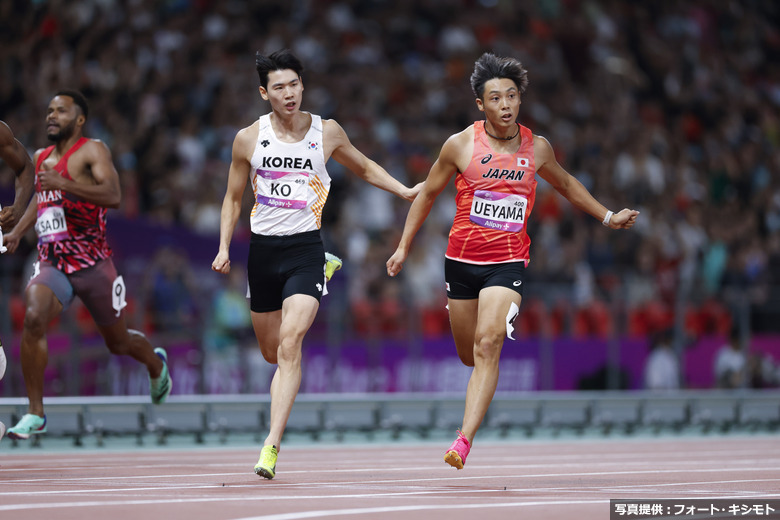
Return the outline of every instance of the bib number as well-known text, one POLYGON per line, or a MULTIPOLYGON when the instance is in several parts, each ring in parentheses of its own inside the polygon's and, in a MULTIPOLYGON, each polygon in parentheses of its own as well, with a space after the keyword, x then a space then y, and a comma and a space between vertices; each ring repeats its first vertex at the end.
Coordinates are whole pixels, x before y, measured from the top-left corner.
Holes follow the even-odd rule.
POLYGON ((67 223, 63 207, 59 206, 51 206, 38 211, 38 216, 35 226, 39 239, 39 243, 47 243, 64 240, 68 237, 67 223))
POLYGON ((256 199, 257 203, 267 206, 285 209, 299 210, 307 207, 308 174, 300 172, 278 172, 257 169, 257 192, 256 199))
POLYGON ((521 195, 500 193, 482 190, 477 190, 474 195, 470 215, 471 222, 486 228, 510 232, 517 232, 523 229, 528 203, 527 199, 521 195))
POLYGON ((127 306, 126 295, 126 287, 122 276, 120 275, 114 280, 112 288, 112 305, 116 313, 116 317, 120 316, 121 311, 127 306))

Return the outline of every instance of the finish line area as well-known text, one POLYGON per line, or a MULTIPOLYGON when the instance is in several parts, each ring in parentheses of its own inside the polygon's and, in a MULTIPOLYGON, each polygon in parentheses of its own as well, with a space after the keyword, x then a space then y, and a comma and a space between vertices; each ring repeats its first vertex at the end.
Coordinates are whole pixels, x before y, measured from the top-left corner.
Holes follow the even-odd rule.
POLYGON ((38 449, 29 443, 11 447, 8 438, 0 442, 0 515, 18 520, 54 517, 59 519, 108 518, 115 520, 143 518, 238 519, 289 520, 312 518, 388 519, 402 517, 413 520, 445 517, 452 520, 536 518, 555 519, 609 519, 610 500, 621 499, 776 499, 780 496, 780 441, 771 435, 758 435, 532 439, 488 439, 476 442, 463 471, 445 465, 442 458, 451 438, 422 442, 295 442, 281 446, 276 478, 267 481, 251 471, 260 451, 260 443, 217 447, 180 440, 174 445, 129 446, 127 440, 96 447, 89 442, 78 448, 63 440, 43 442, 38 449))

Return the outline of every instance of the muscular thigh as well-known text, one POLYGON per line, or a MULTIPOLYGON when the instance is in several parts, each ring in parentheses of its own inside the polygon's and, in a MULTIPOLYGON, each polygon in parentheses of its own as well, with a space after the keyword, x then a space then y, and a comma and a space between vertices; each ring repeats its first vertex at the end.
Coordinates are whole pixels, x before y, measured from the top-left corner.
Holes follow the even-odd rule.
POLYGON ((284 299, 282 310, 262 313, 251 312, 253 326, 261 351, 266 360, 273 363, 277 362, 278 349, 283 343, 297 347, 312 324, 319 306, 319 302, 311 296, 298 294, 284 299))
POLYGON ((319 308, 319 301, 315 298, 309 295, 303 294, 296 294, 286 298, 283 303, 282 320, 280 331, 281 340, 291 339, 298 344, 311 326, 319 308))
POLYGON ((507 320, 516 315, 516 310, 512 305, 519 307, 522 296, 524 271, 525 267, 522 262, 504 264, 482 265, 469 264, 448 259, 445 262, 445 274, 449 303, 451 326, 455 342, 462 359, 468 358, 471 350, 478 339, 486 335, 494 337, 507 331, 507 320))
POLYGON ((126 288, 123 278, 118 275, 112 260, 108 258, 101 261, 91 267, 72 273, 69 277, 75 293, 82 301, 99 327, 110 327, 119 321, 123 310, 126 306, 126 288))
POLYGON ((251 318, 255 334, 260 348, 264 358, 272 362, 276 362, 276 354, 280 341, 279 337, 281 325, 282 310, 268 312, 251 312, 251 318))
POLYGON ((513 326, 518 313, 522 297, 516 292, 503 286, 490 286, 480 291, 478 315, 475 336, 482 336, 503 337, 509 333, 507 325, 513 326))
POLYGON ((448 307, 450 319, 450 324, 456 348, 459 353, 469 353, 473 348, 477 323, 478 309, 478 299, 472 299, 468 300, 460 299, 448 299, 448 307))
POLYGON ((72 302, 75 296, 73 287, 67 275, 61 271, 49 264, 44 262, 35 262, 33 270, 33 274, 27 285, 26 291, 28 295, 28 305, 35 305, 38 300, 46 299, 49 297, 43 297, 44 292, 34 288, 36 286, 42 286, 48 288, 60 304, 62 309, 67 309, 72 302), (39 296, 31 299, 31 293, 39 296))

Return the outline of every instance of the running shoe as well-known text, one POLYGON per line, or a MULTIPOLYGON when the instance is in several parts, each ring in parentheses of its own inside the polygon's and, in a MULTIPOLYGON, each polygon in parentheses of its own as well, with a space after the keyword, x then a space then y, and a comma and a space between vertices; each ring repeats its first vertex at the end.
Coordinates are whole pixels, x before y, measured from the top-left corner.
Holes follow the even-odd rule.
POLYGON ((467 457, 470 451, 471 446, 468 440, 462 432, 458 430, 458 436, 445 454, 444 461, 459 470, 463 468, 467 457))
POLYGON ((278 454, 277 448, 273 445, 268 445, 263 447, 258 461, 254 468, 254 472, 258 475, 262 476, 267 479, 273 479, 275 475, 275 470, 278 454))
POLYGON ((161 348, 155 348, 154 351, 159 358, 163 361, 163 368, 161 374, 156 378, 150 378, 150 388, 151 400, 153 404, 163 404, 171 392, 172 388, 172 380, 169 372, 167 360, 167 354, 165 350, 161 348))
POLYGON ((326 261, 325 274, 327 282, 332 278, 333 274, 341 268, 343 264, 342 260, 338 257, 330 253, 326 252, 325 255, 326 261))
POLYGON ((2 342, 0 342, 0 380, 2 380, 6 371, 7 363, 7 361, 2 344, 2 342))
POLYGON ((45 415, 42 417, 32 414, 25 414, 17 424, 13 428, 8 429, 7 434, 9 438, 25 440, 30 438, 31 436, 44 433, 47 431, 46 426, 46 419, 45 415))

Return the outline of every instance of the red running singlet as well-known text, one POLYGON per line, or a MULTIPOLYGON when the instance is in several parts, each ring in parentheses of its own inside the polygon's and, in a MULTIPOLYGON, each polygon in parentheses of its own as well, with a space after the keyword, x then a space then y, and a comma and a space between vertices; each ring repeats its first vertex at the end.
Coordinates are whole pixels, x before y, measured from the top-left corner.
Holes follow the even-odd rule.
MULTIPOLYGON (((99 261, 110 257, 112 252, 106 241, 106 208, 85 201, 63 190, 42 190, 37 175, 44 161, 54 151, 54 146, 50 146, 41 153, 36 164, 36 191, 38 195, 36 230, 38 237, 38 259, 51 265, 67 274, 73 273, 82 269, 93 266, 99 261)), ((68 158, 89 140, 83 136, 67 151, 54 168, 62 177, 72 180, 67 168, 68 158)))
POLYGON ((465 171, 456 175, 456 213, 449 237, 448 247, 445 256, 450 259, 473 264, 495 264, 529 260, 530 239, 527 234, 527 223, 533 207, 536 193, 535 161, 533 149, 533 135, 530 129, 519 124, 521 142, 518 152, 511 154, 500 154, 493 151, 489 144, 483 121, 476 121, 474 125, 474 148, 471 160, 465 171))

